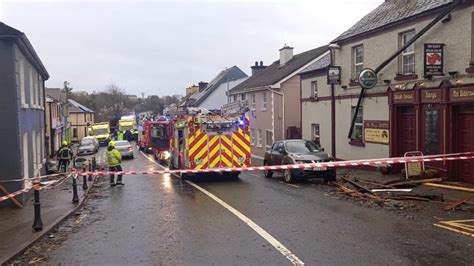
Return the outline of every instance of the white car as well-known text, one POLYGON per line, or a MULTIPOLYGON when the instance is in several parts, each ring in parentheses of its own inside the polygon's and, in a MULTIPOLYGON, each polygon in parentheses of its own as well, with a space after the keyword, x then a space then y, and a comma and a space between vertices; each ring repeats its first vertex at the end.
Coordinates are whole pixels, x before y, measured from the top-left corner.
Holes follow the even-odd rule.
POLYGON ((96 138, 91 136, 87 136, 89 137, 84 137, 81 141, 79 146, 77 150, 77 154, 78 156, 83 155, 93 154, 98 152, 99 148, 99 144, 96 138))
POLYGON ((134 158, 133 149, 133 148, 130 142, 126 140, 117 140, 119 141, 115 141, 115 147, 120 153, 122 157, 127 157, 132 159, 134 158))

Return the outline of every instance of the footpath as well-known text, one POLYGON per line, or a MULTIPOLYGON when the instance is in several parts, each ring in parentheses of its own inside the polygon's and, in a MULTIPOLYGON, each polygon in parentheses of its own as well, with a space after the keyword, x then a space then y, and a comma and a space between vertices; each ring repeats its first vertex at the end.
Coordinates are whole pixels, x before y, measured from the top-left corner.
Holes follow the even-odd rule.
MULTIPOLYGON (((34 231, 32 227, 34 220, 34 193, 32 189, 29 193, 28 199, 25 203, 23 209, 11 207, 0 208, 0 265, 4 264, 10 259, 23 251, 47 233, 76 210, 83 202, 87 194, 88 190, 83 190, 82 185, 82 178, 77 178, 77 189, 79 198, 79 202, 75 203, 71 202, 73 198, 72 177, 65 182, 54 189, 44 189, 40 191, 41 215, 43 225, 43 229, 38 232, 34 231)), ((88 187, 92 187, 92 181, 88 181, 88 187)))

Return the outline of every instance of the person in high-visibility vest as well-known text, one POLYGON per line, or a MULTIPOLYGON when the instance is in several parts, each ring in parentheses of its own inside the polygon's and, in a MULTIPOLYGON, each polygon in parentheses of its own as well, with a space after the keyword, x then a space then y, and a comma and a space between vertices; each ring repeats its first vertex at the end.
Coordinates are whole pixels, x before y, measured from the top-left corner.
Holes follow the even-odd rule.
MULTIPOLYGON (((114 141, 110 141, 108 145, 108 148, 106 153, 107 155, 107 160, 109 168, 109 171, 122 171, 121 165, 122 159, 122 157, 120 153, 116 148, 115 150, 115 143, 114 141)), ((122 179, 122 175, 118 174, 117 178, 117 182, 116 184, 114 180, 115 178, 115 174, 110 174, 110 186, 117 186, 115 185, 123 186, 122 179)))
POLYGON ((67 141, 63 141, 61 147, 56 154, 57 159, 59 160, 58 167, 58 172, 61 172, 61 168, 63 173, 64 172, 66 172, 70 162, 72 159, 74 155, 72 150, 69 148, 68 143, 67 141))

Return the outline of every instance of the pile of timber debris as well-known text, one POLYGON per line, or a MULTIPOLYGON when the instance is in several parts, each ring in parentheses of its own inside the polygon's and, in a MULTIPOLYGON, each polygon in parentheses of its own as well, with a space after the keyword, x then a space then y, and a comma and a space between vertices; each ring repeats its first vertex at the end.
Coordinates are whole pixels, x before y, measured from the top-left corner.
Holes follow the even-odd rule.
POLYGON ((394 180, 382 183, 371 181, 362 180, 355 177, 349 173, 340 177, 340 180, 334 183, 340 193, 361 201, 370 201, 379 206, 384 206, 391 201, 417 201, 428 202, 445 205, 445 210, 452 210, 464 204, 471 207, 466 210, 474 210, 473 208, 474 204, 468 202, 474 198, 474 188, 469 188, 444 184, 442 182, 441 178, 420 179, 394 180), (443 193, 414 193, 414 188, 421 184, 448 189, 458 190, 471 193, 469 196, 452 202, 445 201, 443 193))

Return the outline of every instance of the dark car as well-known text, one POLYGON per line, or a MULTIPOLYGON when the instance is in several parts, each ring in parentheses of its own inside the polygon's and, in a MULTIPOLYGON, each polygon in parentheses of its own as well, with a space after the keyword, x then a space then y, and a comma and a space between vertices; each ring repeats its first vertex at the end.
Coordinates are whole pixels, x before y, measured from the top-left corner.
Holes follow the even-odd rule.
MULTIPOLYGON (((334 160, 332 156, 325 152, 324 149, 312 141, 299 139, 292 140, 284 140, 275 142, 270 149, 265 153, 264 164, 268 166, 275 165, 280 165, 295 164, 308 163, 329 162, 334 160)), ((289 169, 283 170, 284 180, 289 183, 293 182, 298 178, 323 178, 325 182, 336 180, 336 170, 333 168, 320 167, 322 168, 289 169)), ((265 171, 265 177, 270 178, 272 177, 273 173, 272 171, 265 171)))

